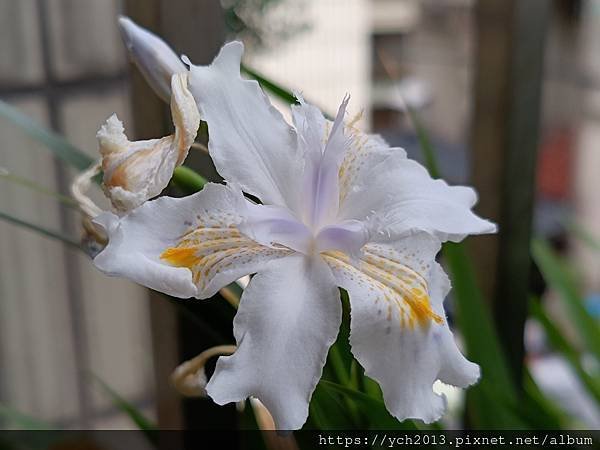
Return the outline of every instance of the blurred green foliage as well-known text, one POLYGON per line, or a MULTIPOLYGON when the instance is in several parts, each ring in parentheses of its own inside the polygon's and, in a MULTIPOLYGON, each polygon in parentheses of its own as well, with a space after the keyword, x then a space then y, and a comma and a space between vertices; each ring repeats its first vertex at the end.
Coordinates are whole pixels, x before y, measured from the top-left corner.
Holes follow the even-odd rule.
POLYGON ((305 13, 307 6, 306 0, 221 0, 225 25, 230 33, 236 37, 243 39, 246 44, 258 50, 274 46, 308 29, 309 25, 305 19, 305 13))

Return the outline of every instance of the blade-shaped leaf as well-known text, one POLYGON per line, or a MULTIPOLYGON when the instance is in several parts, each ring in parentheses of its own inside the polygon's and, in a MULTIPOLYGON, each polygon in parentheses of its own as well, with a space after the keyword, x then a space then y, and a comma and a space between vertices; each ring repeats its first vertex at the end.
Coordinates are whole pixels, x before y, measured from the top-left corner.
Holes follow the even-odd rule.
POLYGON ((533 316, 537 319, 544 329, 547 337, 553 348, 562 354, 572 367, 577 374, 580 380, 594 398, 600 405, 600 382, 589 374, 582 365, 581 361, 581 357, 571 344, 564 338, 563 334, 556 326, 548 316, 537 299, 530 302, 530 308, 533 316))
POLYGON ((574 221, 569 221, 566 225, 568 229, 572 233, 585 244, 586 244, 588 248, 596 252, 600 252, 600 238, 592 233, 587 229, 578 223, 574 221))
POLYGON ((503 427, 508 428, 521 428, 522 424, 511 410, 510 405, 516 404, 516 390, 511 381, 505 359, 488 309, 477 284, 472 266, 461 244, 446 243, 443 250, 444 259, 447 263, 452 281, 458 327, 465 341, 468 358, 481 365, 482 377, 479 384, 468 390, 469 405, 473 410, 470 416, 474 426, 481 428, 503 427))
MULTIPOLYGON (((522 421, 517 418, 510 405, 516 404, 516 388, 511 381, 506 360, 489 310, 477 283, 472 265, 462 244, 446 243, 443 248, 444 260, 449 270, 453 288, 453 296, 456 307, 458 327, 465 341, 468 357, 479 364, 482 370, 482 378, 477 386, 469 389, 468 395, 472 425, 481 428, 503 427, 508 428, 519 428, 523 426, 522 421)), ((415 111, 409 110, 408 115, 416 131, 427 169, 433 178, 438 178, 440 174, 434 149, 428 134, 415 111)))
POLYGON ((264 90, 270 93, 276 97, 287 103, 292 104, 296 104, 297 102, 296 98, 293 93, 289 90, 266 78, 253 69, 245 65, 241 65, 241 72, 245 74, 259 83, 264 90))
POLYGON ((323 430, 338 429, 354 429, 361 426, 348 408, 348 404, 353 402, 352 401, 325 388, 322 384, 323 380, 320 381, 314 392, 309 407, 309 421, 316 427, 323 430))
POLYGON ((116 407, 127 415, 138 428, 146 435, 150 442, 157 443, 157 427, 148 419, 134 406, 122 397, 106 383, 96 375, 91 374, 92 378, 105 393, 109 396, 116 407))
POLYGON ((51 430, 55 428, 52 425, 22 413, 9 406, 0 403, 0 419, 4 422, 14 425, 23 430, 51 430))
POLYGON ((575 327, 582 339, 583 343, 590 352, 600 361, 600 328, 597 321, 587 311, 577 285, 568 269, 567 265, 551 248, 548 243, 540 239, 535 239, 532 244, 532 254, 542 273, 546 281, 560 294, 559 296, 575 327))
POLYGON ((318 383, 320 388, 332 394, 336 394, 351 400, 359 406, 366 412, 370 423, 370 428, 415 430, 419 429, 412 420, 408 420, 401 422, 398 421, 390 415, 385 406, 384 402, 359 391, 326 380, 322 380, 318 383))
POLYGON ((560 409, 558 405, 548 398, 546 396, 535 382, 527 368, 525 368, 524 381, 524 402, 525 410, 522 416, 531 424, 533 429, 565 429, 569 424, 569 418, 567 414, 560 409))
POLYGON ((13 224, 30 230, 45 236, 62 242, 79 250, 83 249, 82 248, 79 242, 70 237, 55 231, 46 228, 18 218, 0 210, 0 220, 4 220, 13 224))
POLYGON ((326 380, 321 380, 320 383, 327 390, 335 392, 339 394, 345 395, 354 400, 366 407, 377 409, 385 408, 383 401, 377 399, 372 397, 367 394, 361 392, 333 382, 326 380))
POLYGON ((349 339, 350 329, 350 306, 348 294, 345 290, 341 289, 340 294, 343 309, 341 326, 336 341, 330 349, 327 362, 327 367, 331 369, 331 380, 345 386, 349 386, 351 379, 350 370, 354 359, 350 349, 349 339))
POLYGON ((77 208, 77 202, 72 198, 53 191, 30 180, 24 177, 18 176, 0 167, 0 177, 7 181, 27 188, 44 195, 54 198, 63 204, 71 208, 77 208))
POLYGON ((27 134, 47 147, 59 158, 65 162, 80 170, 84 170, 94 162, 92 158, 73 145, 60 135, 49 130, 18 110, 18 109, 5 102, 0 100, 0 116, 7 119, 20 128, 27 134))
MULTIPOLYGON (((245 65, 241 65, 241 72, 253 79, 257 81, 264 90, 282 101, 291 105, 299 103, 295 95, 291 90, 267 78, 253 69, 245 65)), ((333 116, 329 114, 321 109, 325 117, 330 120, 333 120, 333 116)), ((313 104, 312 102, 308 102, 313 104)))
POLYGON ((449 243, 444 245, 443 254, 451 275, 453 290, 453 295, 456 305, 459 329, 466 342, 469 356, 481 365, 484 371, 483 377, 493 382, 498 390, 514 398, 515 390, 511 383, 503 353, 491 319, 491 314, 478 287, 473 268, 462 245, 449 243))

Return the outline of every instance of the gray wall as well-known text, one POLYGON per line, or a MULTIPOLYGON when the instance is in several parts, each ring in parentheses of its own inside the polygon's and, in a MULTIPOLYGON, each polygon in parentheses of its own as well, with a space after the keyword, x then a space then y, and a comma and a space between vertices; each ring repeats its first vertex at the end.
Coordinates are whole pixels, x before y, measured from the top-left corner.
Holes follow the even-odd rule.
MULTIPOLYGON (((104 428, 132 426, 128 419, 113 407, 108 397, 89 378, 85 371, 93 372, 124 396, 153 414, 152 396, 153 392, 152 359, 147 291, 128 282, 108 278, 96 271, 86 256, 59 243, 0 221, 0 403, 64 427, 90 426, 104 428)), ((97 157, 96 129, 114 111, 131 126, 126 70, 127 65, 115 22, 119 6, 116 0, 0 0, 0 97, 47 126, 55 128, 93 157, 97 157)), ((17 175, 28 178, 55 191, 66 191, 75 172, 55 160, 47 150, 5 120, 0 119, 0 166, 17 175)), ((0 178, 0 210, 79 238, 79 218, 75 211, 60 207, 58 201, 0 178)))

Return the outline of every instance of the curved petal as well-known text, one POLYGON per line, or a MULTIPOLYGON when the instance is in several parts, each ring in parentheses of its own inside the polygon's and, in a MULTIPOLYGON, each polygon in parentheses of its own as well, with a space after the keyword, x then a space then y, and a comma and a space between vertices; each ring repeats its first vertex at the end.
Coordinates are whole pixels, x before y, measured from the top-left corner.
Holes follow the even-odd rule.
POLYGON ((316 250, 320 253, 330 250, 339 250, 349 255, 353 258, 359 257, 362 248, 368 239, 368 232, 363 222, 352 220, 348 220, 333 225, 322 228, 317 235, 315 241, 316 250))
POLYGON ((95 257, 94 264, 102 271, 112 276, 122 276, 159 291, 180 298, 206 298, 215 294, 219 289, 243 276, 260 270, 268 261, 288 255, 289 251, 270 248, 260 245, 244 236, 238 231, 237 226, 243 219, 239 212, 244 210, 246 201, 241 194, 226 186, 208 183, 199 193, 183 198, 162 197, 148 202, 121 218, 111 213, 104 213, 94 220, 105 229, 109 240, 107 247, 95 257))
POLYGON ((219 358, 215 371, 207 387, 208 395, 219 404, 239 401, 253 395, 264 403, 274 418, 277 429, 286 430, 299 429, 307 419, 309 401, 322 372, 328 350, 335 340, 341 319, 341 304, 338 291, 330 270, 319 258, 310 259, 300 255, 293 255, 271 264, 253 278, 244 292, 234 323, 234 332, 239 349, 232 356, 219 358))
POLYGON ((272 106, 256 81, 242 79, 240 75, 240 63, 244 46, 239 42, 233 42, 225 45, 210 66, 190 66, 190 87, 204 120, 209 124, 209 151, 219 173, 223 178, 240 184, 243 190, 260 198, 263 203, 284 206, 295 202, 295 196, 298 190, 294 184, 301 172, 302 163, 298 155, 295 131, 285 121, 280 113, 272 106))
POLYGON ((440 246, 438 240, 424 233, 389 244, 366 244, 364 251, 365 255, 358 264, 340 254, 325 253, 324 258, 330 266, 339 285, 349 291, 351 307, 351 329, 350 340, 353 354, 365 369, 365 373, 379 382, 387 408, 398 420, 414 418, 430 423, 440 418, 445 408, 445 399, 433 392, 432 387, 437 379, 463 388, 477 381, 479 374, 478 366, 466 360, 457 349, 445 319, 442 302, 449 289, 449 281, 434 259, 440 246))
POLYGON ((496 225, 477 216, 471 209, 477 201, 477 195, 473 189, 463 186, 450 186, 442 180, 435 180, 431 178, 425 168, 416 162, 406 158, 404 154, 392 153, 368 169, 360 171, 354 178, 354 185, 349 188, 340 209, 340 216, 346 219, 369 220, 373 232, 385 235, 398 237, 417 231, 425 231, 434 234, 443 241, 449 240, 459 241, 469 234, 491 233, 496 231, 496 225))
MULTIPOLYGON (((457 346, 453 336, 446 323, 441 329, 440 334, 439 349, 441 357, 440 369, 438 377, 444 383, 458 387, 465 388, 474 384, 480 379, 480 369, 478 365, 467 360, 457 346)), ((431 298, 434 305, 434 309, 443 311, 443 302, 451 287, 451 283, 443 269, 438 263, 434 263, 431 270, 430 279, 431 298)))
POLYGON ((173 75, 171 83, 172 87, 171 108, 175 129, 174 134, 165 138, 131 142, 125 135, 123 125, 116 115, 112 115, 100 129, 97 134, 102 161, 103 174, 103 187, 114 208, 120 211, 128 211, 140 205, 147 200, 158 195, 167 185, 175 168, 183 163, 196 136, 200 121, 199 114, 193 98, 187 87, 187 73, 173 75))

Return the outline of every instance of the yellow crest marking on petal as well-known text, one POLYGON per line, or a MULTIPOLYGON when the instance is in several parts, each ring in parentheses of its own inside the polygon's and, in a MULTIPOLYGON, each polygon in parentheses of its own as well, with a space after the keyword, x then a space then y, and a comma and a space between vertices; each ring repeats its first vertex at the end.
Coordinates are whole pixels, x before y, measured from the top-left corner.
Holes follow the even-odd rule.
POLYGON ((202 282, 209 276, 209 272, 214 269, 216 273, 228 263, 224 259, 244 251, 249 247, 259 245, 242 236, 235 227, 207 227, 202 225, 184 234, 176 246, 168 248, 161 254, 160 258, 177 267, 187 267, 192 271, 194 283, 202 282))
POLYGON ((439 324, 443 322, 442 318, 432 310, 428 294, 422 290, 414 287, 411 291, 411 295, 409 295, 404 298, 407 303, 409 303, 411 310, 413 313, 412 317, 414 317, 420 325, 426 324, 430 319, 439 324))
POLYGON ((352 278, 358 278, 360 283, 368 285, 371 291, 377 290, 382 292, 382 296, 375 299, 378 303, 380 297, 387 302, 387 320, 391 320, 393 307, 397 307, 400 326, 414 328, 416 322, 421 327, 427 327, 432 321, 439 324, 443 322, 443 318, 433 311, 428 293, 426 280, 418 273, 409 267, 391 259, 366 251, 364 257, 360 262, 360 267, 356 267, 347 255, 339 251, 322 252, 322 257, 334 269, 347 270, 352 278))
POLYGON ((204 223, 184 234, 176 245, 168 248, 160 255, 161 259, 174 266, 188 268, 192 273, 192 279, 201 289, 205 288, 211 279, 222 271, 238 263, 258 257, 265 257, 289 254, 289 250, 275 249, 263 246, 242 235, 236 227, 231 225, 222 225, 208 226, 204 223))
POLYGON ((168 262, 174 266, 179 267, 184 267, 191 268, 199 262, 201 258, 196 255, 196 249, 192 247, 188 248, 182 247, 172 247, 166 249, 160 256, 160 258, 168 262))

